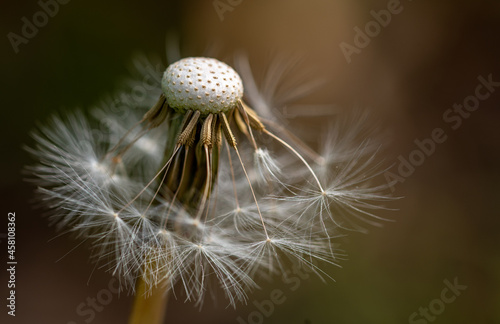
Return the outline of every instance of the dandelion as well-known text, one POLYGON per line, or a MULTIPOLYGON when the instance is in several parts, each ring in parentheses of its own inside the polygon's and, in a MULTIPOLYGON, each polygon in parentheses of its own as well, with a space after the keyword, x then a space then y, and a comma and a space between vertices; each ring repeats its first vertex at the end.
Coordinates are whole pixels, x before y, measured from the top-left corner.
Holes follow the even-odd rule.
POLYGON ((230 305, 246 301, 248 292, 258 287, 257 278, 285 272, 291 262, 322 275, 319 264, 323 262, 335 264, 340 255, 334 248, 334 238, 357 219, 373 223, 380 220, 374 213, 389 197, 384 194, 387 185, 373 185, 375 176, 380 173, 372 143, 353 147, 351 135, 342 136, 337 130, 327 135, 324 154, 316 153, 283 126, 273 115, 275 110, 258 91, 248 65, 240 62, 246 81, 230 66, 213 58, 189 57, 170 64, 161 78, 161 89, 154 100, 148 97, 140 104, 122 107, 121 111, 107 108, 95 109, 92 114, 106 126, 107 132, 97 130, 92 120, 80 112, 64 117, 57 117, 33 135, 37 146, 28 149, 40 162, 29 169, 35 176, 41 199, 55 211, 54 219, 60 227, 92 242, 93 257, 100 266, 120 277, 124 285, 133 289, 137 295, 129 323, 159 323, 163 320, 169 292, 201 305, 206 294, 222 288, 230 305), (244 83, 251 84, 250 99, 245 94, 244 83), (255 111, 247 102, 258 103, 255 111))

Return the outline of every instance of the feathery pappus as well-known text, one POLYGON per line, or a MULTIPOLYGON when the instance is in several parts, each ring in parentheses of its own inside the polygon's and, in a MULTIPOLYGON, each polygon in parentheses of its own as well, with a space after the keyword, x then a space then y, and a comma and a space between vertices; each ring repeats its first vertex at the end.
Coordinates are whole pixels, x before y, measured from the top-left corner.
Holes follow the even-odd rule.
MULTIPOLYGON (((231 305, 246 301, 248 290, 257 287, 257 277, 282 272, 292 263, 308 268, 321 275, 320 264, 324 262, 335 264, 338 257, 334 238, 345 229, 360 230, 360 222, 377 223, 381 219, 373 213, 384 207, 383 203, 393 198, 386 194, 387 184, 377 184, 374 178, 384 170, 376 155, 381 145, 367 138, 357 143, 357 135, 367 119, 360 117, 348 124, 333 123, 328 132, 315 134, 324 145, 317 153, 298 137, 298 131, 288 129, 277 113, 286 102, 272 100, 268 90, 276 88, 276 77, 270 74, 264 82, 269 88, 259 91, 246 58, 239 58, 236 65, 241 74, 227 64, 213 58, 189 57, 178 60, 167 67, 156 89, 150 92, 140 101, 94 108, 90 117, 80 111, 53 118, 33 134, 36 144, 28 149, 39 162, 28 169, 35 177, 41 199, 50 208, 59 227, 91 241, 96 262, 133 287, 140 279, 146 292, 156 289, 179 291, 186 299, 201 303, 213 285, 223 288, 231 305)), ((302 93, 300 89, 287 97, 293 100, 302 93)))

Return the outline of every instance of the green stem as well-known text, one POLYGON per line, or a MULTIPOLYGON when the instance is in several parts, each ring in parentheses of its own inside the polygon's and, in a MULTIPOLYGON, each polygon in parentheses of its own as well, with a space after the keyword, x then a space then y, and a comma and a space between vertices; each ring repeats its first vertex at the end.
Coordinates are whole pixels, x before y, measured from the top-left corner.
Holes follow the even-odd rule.
POLYGON ((168 287, 164 287, 169 282, 163 282, 153 287, 149 287, 141 276, 137 282, 136 292, 132 312, 129 320, 129 324, 163 324, 165 316, 168 300, 168 287))

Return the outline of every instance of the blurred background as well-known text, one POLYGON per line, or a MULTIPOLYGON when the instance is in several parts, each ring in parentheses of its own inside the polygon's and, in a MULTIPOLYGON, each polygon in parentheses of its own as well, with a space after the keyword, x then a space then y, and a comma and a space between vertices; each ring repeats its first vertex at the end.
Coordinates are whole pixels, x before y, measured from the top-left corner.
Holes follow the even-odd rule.
MULTIPOLYGON (((1 306, 0 323, 126 323, 132 299, 127 295, 108 294, 111 275, 93 268, 86 245, 67 236, 60 236, 32 202, 34 188, 23 180, 22 167, 33 162, 21 146, 33 144, 28 132, 55 113, 90 108, 106 96, 120 89, 123 79, 129 77, 132 60, 138 52, 165 62, 166 34, 176 35, 184 55, 199 55, 207 50, 220 59, 232 58, 236 51, 247 53, 254 73, 263 75, 274 59, 301 57, 301 62, 290 75, 299 81, 302 75, 323 80, 323 85, 303 101, 340 107, 326 112, 330 119, 358 108, 369 110, 372 118, 389 137, 385 160, 396 165, 391 171, 396 175, 400 159, 408 159, 417 148, 415 141, 430 138, 434 128, 442 128, 447 138, 412 173, 396 184, 394 194, 403 197, 391 206, 399 210, 382 214, 394 220, 379 228, 371 228, 368 234, 352 234, 340 241, 350 257, 339 268, 325 267, 336 282, 305 275, 298 280, 299 286, 285 283, 279 277, 272 283, 261 282, 262 289, 251 294, 249 304, 232 311, 222 299, 219 303, 208 302, 200 312, 193 304, 174 299, 168 306, 168 323, 288 323, 307 324, 342 323, 500 323, 500 255, 499 251, 500 199, 500 131, 500 87, 491 85, 491 94, 472 112, 451 112, 454 122, 446 122, 442 115, 474 94, 480 77, 500 82, 500 1, 441 1, 317 0, 123 1, 68 1, 44 21, 40 1, 2 1, 0 26, 3 32, 0 88, 2 92, 2 217, 0 233, 6 234, 7 212, 15 212, 17 229, 17 312, 15 318, 7 317, 5 305, 1 306), (468 287, 450 303, 439 302, 446 280, 468 287), (267 315, 255 306, 270 298, 273 289, 280 289, 286 298, 267 315), (38 22, 38 31, 22 29, 26 20, 38 22), (98 307, 88 313, 89 298, 98 300, 98 307), (421 308, 432 308, 426 317, 418 314, 421 308), (389 18, 380 11, 392 12, 389 18)), ((7 297, 7 272, 3 269, 0 273, 0 297, 4 304, 7 297)), ((318 122, 302 111, 296 111, 295 125, 318 122)), ((0 245, 2 260, 6 260, 6 240, 2 235, 0 245)))

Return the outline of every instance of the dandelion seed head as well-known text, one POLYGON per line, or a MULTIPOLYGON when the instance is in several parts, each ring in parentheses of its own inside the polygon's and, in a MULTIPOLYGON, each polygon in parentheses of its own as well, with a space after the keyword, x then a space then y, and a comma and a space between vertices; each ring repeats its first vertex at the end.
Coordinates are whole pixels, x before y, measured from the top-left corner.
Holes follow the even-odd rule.
POLYGON ((236 71, 228 65, 213 58, 195 57, 182 59, 170 65, 166 70, 162 79, 161 88, 170 106, 177 111, 182 112, 189 110, 197 110, 204 114, 225 112, 235 107, 237 103, 243 96, 243 85, 240 77, 236 71))
POLYGON ((382 208, 377 203, 388 200, 383 185, 373 185, 372 179, 380 173, 373 143, 355 144, 360 126, 352 122, 354 134, 340 132, 336 126, 326 134, 314 134, 325 139, 322 152, 316 153, 277 121, 274 103, 287 102, 305 92, 291 93, 282 100, 273 100, 272 95, 278 87, 277 78, 285 72, 281 66, 274 70, 264 83, 267 92, 260 94, 247 65, 239 63, 250 82, 245 83, 249 105, 243 99, 243 84, 238 74, 228 65, 212 58, 195 57, 178 60, 166 69, 154 104, 149 95, 143 103, 128 102, 118 107, 102 107, 93 110, 91 119, 81 113, 70 114, 67 118, 53 118, 51 125, 42 127, 34 136, 37 145, 29 150, 40 162, 31 168, 43 200, 54 210, 54 218, 60 227, 92 242, 93 257, 100 266, 119 276, 132 288, 139 277, 152 289, 168 279, 170 286, 180 288, 186 299, 201 304, 206 294, 215 295, 211 290, 216 286, 223 289, 231 305, 247 301, 247 292, 257 286, 255 277, 287 272, 283 265, 290 261, 319 272, 317 263, 336 261, 332 241, 350 220, 378 221, 375 211, 382 208))

